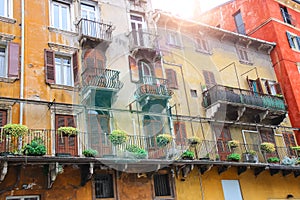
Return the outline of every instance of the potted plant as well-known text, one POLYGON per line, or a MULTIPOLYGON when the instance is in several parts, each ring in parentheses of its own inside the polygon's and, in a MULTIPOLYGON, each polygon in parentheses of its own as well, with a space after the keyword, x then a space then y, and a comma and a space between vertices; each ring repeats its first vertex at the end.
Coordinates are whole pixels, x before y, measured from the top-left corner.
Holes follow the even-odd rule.
POLYGON ((110 142, 114 145, 120 145, 124 143, 128 140, 128 135, 125 131, 121 130, 113 130, 109 136, 108 139, 109 137, 110 142))
POLYGON ((284 165, 294 166, 294 165, 298 164, 298 162, 297 158, 290 158, 286 156, 282 159, 281 163, 284 165))
POLYGON ((215 160, 216 161, 220 161, 220 156, 217 154, 216 153, 215 160))
POLYGON ((200 158, 200 160, 210 160, 210 156, 208 152, 204 157, 200 158))
POLYGON ((28 127, 24 125, 20 124, 6 124, 3 128, 3 130, 6 135, 10 135, 14 137, 21 137, 25 135, 28 131, 28 127))
POLYGON ((256 151, 252 150, 249 150, 242 154, 242 158, 243 162, 257 163, 258 161, 258 157, 256 151))
POLYGON ((86 157, 94 157, 98 154, 97 150, 89 149, 87 149, 83 151, 82 154, 86 157))
POLYGON ((188 143, 191 145, 195 145, 200 144, 201 140, 200 138, 196 136, 193 136, 188 138, 188 143))
POLYGON ((239 162, 240 158, 241 160, 241 155, 237 153, 231 153, 233 154, 229 154, 227 157, 227 161, 230 161, 239 162))
POLYGON ((140 159, 144 159, 146 158, 148 154, 146 150, 135 145, 129 145, 131 146, 127 146, 126 151, 127 151, 133 154, 134 158, 140 159))
POLYGON ((275 152, 275 145, 272 143, 266 142, 262 142, 264 143, 261 143, 260 147, 262 151, 266 152, 267 153, 271 153, 275 152))
POLYGON ((189 150, 186 150, 183 154, 182 152, 181 158, 184 160, 193 160, 195 156, 194 152, 189 150))
POLYGON ((228 144, 229 148, 234 148, 238 147, 239 143, 237 140, 232 140, 228 141, 228 144))
POLYGON ((280 161, 280 159, 276 157, 269 157, 267 160, 268 163, 279 163, 280 161))
POLYGON ((42 139, 40 138, 36 138, 32 140, 30 144, 27 144, 24 148, 24 153, 25 155, 34 156, 41 156, 46 154, 46 148, 44 144, 42 139))
POLYGON ((77 128, 73 127, 62 127, 58 128, 58 134, 65 135, 69 136, 76 135, 80 132, 79 131, 77 128))
POLYGON ((172 140, 172 136, 169 134, 159 134, 156 138, 156 142, 158 147, 164 147, 168 145, 172 140))

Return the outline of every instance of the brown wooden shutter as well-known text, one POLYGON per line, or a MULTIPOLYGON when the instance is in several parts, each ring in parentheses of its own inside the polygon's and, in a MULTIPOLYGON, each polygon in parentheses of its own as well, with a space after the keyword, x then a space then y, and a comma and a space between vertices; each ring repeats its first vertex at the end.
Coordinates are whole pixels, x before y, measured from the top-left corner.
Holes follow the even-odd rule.
POLYGON ((129 56, 128 58, 129 60, 129 66, 131 78, 132 83, 133 82, 138 82, 139 80, 139 71, 136 61, 133 57, 129 56))
POLYGON ((257 85, 257 88, 259 93, 263 93, 263 91, 260 78, 257 78, 255 81, 257 85))
POLYGON ((251 80, 248 78, 248 77, 247 75, 246 80, 247 82, 250 90, 253 91, 253 88, 251 80))
POLYGON ((154 63, 154 67, 155 75, 157 78, 163 78, 163 73, 162 69, 161 60, 160 59, 158 60, 154 63))
POLYGON ((14 77, 19 78, 19 56, 20 58, 19 51, 19 44, 10 42, 8 45, 8 77, 14 77))
POLYGON ((4 126, 5 124, 6 126, 7 120, 7 111, 5 110, 0 110, 0 127, 4 126))
POLYGON ((276 93, 278 94, 282 94, 282 91, 279 83, 277 83, 273 86, 275 86, 276 93))
POLYGON ((176 121, 178 122, 174 122, 174 129, 176 140, 176 144, 179 145, 185 144, 186 136, 186 127, 184 122, 182 122, 176 121))
POLYGON ((271 91, 270 85, 268 80, 265 81, 265 86, 267 90, 268 94, 272 95, 270 94, 272 94, 271 91))
POLYGON ((74 84, 75 85, 77 85, 79 83, 78 68, 78 53, 76 50, 72 57, 73 67, 74 84))
POLYGON ((176 72, 172 69, 166 69, 166 75, 168 83, 168 87, 171 88, 178 89, 177 77, 176 72))
POLYGON ((56 115, 56 123, 55 121, 56 129, 59 129, 57 128, 65 126, 76 127, 75 124, 74 116, 70 115, 56 115))
POLYGON ((54 51, 45 49, 44 51, 45 61, 45 70, 46 78, 46 82, 51 84, 55 83, 55 60, 54 51))

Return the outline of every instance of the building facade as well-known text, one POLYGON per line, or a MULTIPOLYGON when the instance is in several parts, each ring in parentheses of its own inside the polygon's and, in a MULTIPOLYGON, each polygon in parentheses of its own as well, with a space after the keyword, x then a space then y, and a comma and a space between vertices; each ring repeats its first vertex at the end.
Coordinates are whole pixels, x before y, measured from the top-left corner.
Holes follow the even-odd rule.
POLYGON ((80 199, 226 199, 235 192, 234 199, 284 199, 289 194, 300 196, 297 185, 300 169, 296 164, 298 146, 294 138, 294 129, 290 125, 285 102, 281 96, 268 92, 278 85, 269 54, 275 47, 275 43, 257 39, 192 21, 184 20, 166 13, 152 10, 150 1, 142 0, 102 0, 45 0, 41 1, 3 0, 0 9, 0 88, 1 155, 0 160, 0 197, 5 200, 80 199), (10 124, 22 124, 28 127, 23 133, 16 129, 11 134, 7 128, 10 124), (270 157, 279 159, 280 164, 269 164, 270 157), (262 142, 272 144, 268 150, 261 149, 262 142), (88 158, 87 152, 93 153, 95 149, 98 154, 88 158))

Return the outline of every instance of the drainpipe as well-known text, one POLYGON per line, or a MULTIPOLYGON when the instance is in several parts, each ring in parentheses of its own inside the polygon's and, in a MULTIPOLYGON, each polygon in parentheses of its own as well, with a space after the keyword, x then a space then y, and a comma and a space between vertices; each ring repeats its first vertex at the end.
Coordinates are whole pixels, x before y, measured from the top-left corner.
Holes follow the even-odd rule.
MULTIPOLYGON (((24 60, 25 62, 24 53, 24 49, 25 37, 24 39, 25 33, 25 27, 24 29, 25 23, 24 17, 25 13, 25 4, 24 0, 21 0, 21 63, 20 82, 20 99, 23 99, 24 97, 24 60)), ((20 110, 19 123, 22 124, 23 124, 23 115, 24 103, 22 102, 20 102, 20 110)), ((19 137, 18 140, 18 150, 21 150, 22 146, 22 137, 19 137)))

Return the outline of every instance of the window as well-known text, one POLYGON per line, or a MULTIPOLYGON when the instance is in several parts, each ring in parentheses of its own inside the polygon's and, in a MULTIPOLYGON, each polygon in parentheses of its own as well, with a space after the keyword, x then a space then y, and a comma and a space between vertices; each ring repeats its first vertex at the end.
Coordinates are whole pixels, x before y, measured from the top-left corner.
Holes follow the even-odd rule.
POLYGON ((0 46, 0 77, 6 78, 7 77, 11 77, 18 78, 19 76, 19 44, 10 42, 7 46, 0 46))
POLYGON ((101 30, 99 30, 99 26, 97 20, 96 8, 94 5, 82 4, 81 5, 81 14, 82 24, 81 29, 82 27, 82 34, 90 36, 95 37, 97 36, 97 32, 101 32, 101 30))
POLYGON ((36 195, 32 196, 14 196, 6 197, 6 200, 40 200, 40 197, 36 195))
POLYGON ((296 66, 297 64, 297 68, 300 75, 300 62, 297 62, 296 66))
POLYGON ((246 79, 248 83, 249 87, 249 89, 255 93, 263 93, 263 91, 260 78, 258 78, 255 80, 250 79, 247 77, 246 79))
POLYGON ((170 196, 172 195, 171 190, 171 186, 169 176, 168 174, 155 174, 153 177, 154 181, 154 185, 155 195, 157 197, 170 196))
POLYGON ((216 85, 215 77, 214 76, 213 72, 205 70, 203 70, 204 80, 205 78, 206 89, 208 89, 214 86, 215 85, 216 85))
POLYGON ((55 28, 65 30, 70 30, 70 5, 54 1, 52 1, 52 12, 51 25, 55 28))
POLYGON ((246 64, 253 64, 251 61, 250 57, 249 57, 248 53, 245 48, 241 47, 237 47, 237 51, 239 58, 240 62, 246 64))
POLYGON ((296 35, 289 32, 286 32, 286 33, 288 40, 289 44, 291 48, 299 51, 300 49, 300 37, 296 35))
POLYGON ((195 90, 191 89, 190 92, 192 97, 197 97, 198 95, 197 94, 197 90, 195 90))
POLYGON ((220 157, 221 160, 226 160, 228 155, 231 153, 231 150, 228 145, 228 141, 232 140, 231 139, 231 135, 230 130, 227 126, 215 125, 213 127, 213 131, 214 131, 217 142, 218 153, 220 157))
POLYGON ((196 51, 204 53, 210 53, 209 50, 209 48, 207 40, 206 40, 202 38, 197 37, 195 40, 196 44, 196 51))
POLYGON ((114 187, 113 174, 95 174, 94 179, 94 190, 96 199, 100 198, 114 198, 114 187))
MULTIPOLYGON (((144 17, 141 15, 135 14, 131 14, 130 17, 131 27, 133 39, 134 44, 138 46, 144 46, 146 41, 145 42, 146 37, 144 39, 143 31, 146 27, 144 26, 146 26, 144 21, 144 17)), ((146 36, 148 35, 144 35, 146 36)))
POLYGON ((45 62, 46 78, 46 82, 50 84, 55 84, 69 86, 73 86, 78 83, 78 59, 77 50, 72 56, 68 56, 57 54, 55 54, 54 51, 50 50, 45 50, 45 62))
POLYGON ((12 18, 12 0, 0 0, 0 16, 10 18, 12 18))
POLYGON ((224 200, 243 200, 241 193, 239 182, 238 180, 222 180, 222 185, 224 197, 224 200))
POLYGON ((167 34, 167 43, 170 45, 179 47, 181 46, 180 41, 180 40, 179 36, 177 32, 173 32, 169 31, 167 34))
POLYGON ((171 69, 167 69, 165 70, 166 72, 166 77, 168 82, 167 83, 169 88, 176 89, 178 89, 177 76, 175 70, 171 69))
POLYGON ((282 94, 280 84, 274 81, 266 80, 264 80, 264 84, 267 92, 271 95, 282 94))
POLYGON ((164 129, 163 124, 163 122, 161 118, 157 116, 153 116, 145 115, 143 121, 143 125, 144 135, 150 137, 149 144, 147 144, 151 147, 155 147, 156 146, 156 142, 154 136, 159 134, 163 133, 164 129))
POLYGON ((245 28, 241 13, 239 10, 234 16, 235 23, 237 30, 237 32, 244 35, 246 34, 245 32, 245 28))
POLYGON ((294 21, 292 18, 292 17, 288 12, 287 8, 284 6, 280 6, 280 10, 283 18, 283 21, 288 24, 293 25, 293 21, 294 21))
POLYGON ((176 121, 178 122, 174 122, 174 129, 176 140, 176 144, 179 145, 185 145, 186 137, 186 127, 184 122, 176 121))

